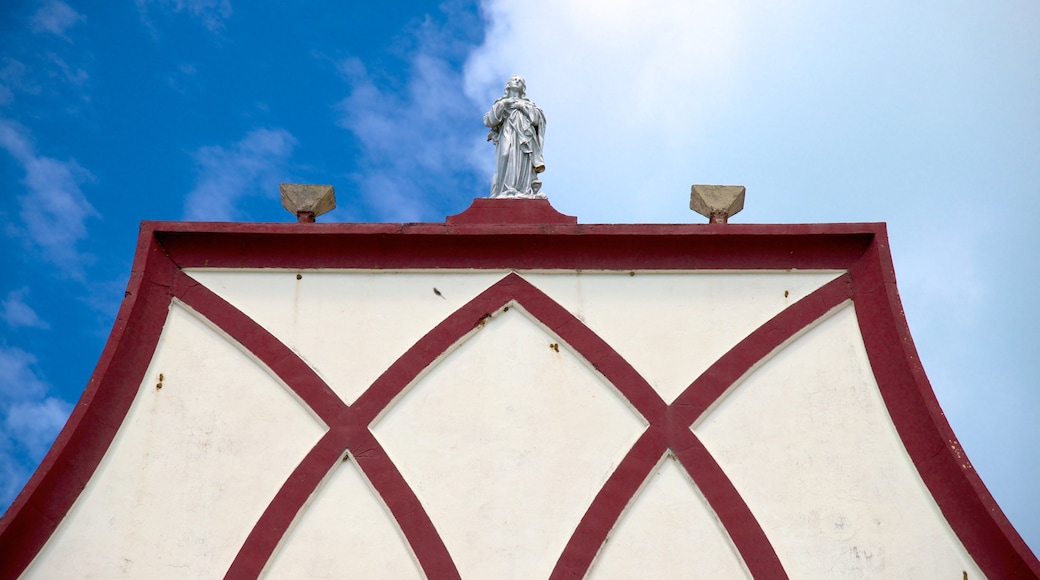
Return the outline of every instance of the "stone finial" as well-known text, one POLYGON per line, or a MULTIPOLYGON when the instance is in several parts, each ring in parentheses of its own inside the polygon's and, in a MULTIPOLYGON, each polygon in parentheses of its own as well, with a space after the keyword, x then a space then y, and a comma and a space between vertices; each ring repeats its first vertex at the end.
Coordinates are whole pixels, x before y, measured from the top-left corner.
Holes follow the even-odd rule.
POLYGON ((330 211, 336 207, 334 188, 330 185, 283 184, 280 187, 281 198, 283 207, 295 215, 300 223, 313 223, 316 217, 330 211))
POLYGON ((708 218, 710 223, 727 223, 729 218, 743 209, 746 190, 745 186, 701 185, 692 185, 691 190, 690 209, 708 218))

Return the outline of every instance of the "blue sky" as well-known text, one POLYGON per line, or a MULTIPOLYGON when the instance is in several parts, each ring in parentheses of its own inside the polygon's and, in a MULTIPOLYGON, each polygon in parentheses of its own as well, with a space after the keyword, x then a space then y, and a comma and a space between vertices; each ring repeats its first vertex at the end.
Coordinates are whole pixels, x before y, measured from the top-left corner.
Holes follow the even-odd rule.
POLYGON ((278 202, 278 182, 334 184, 340 206, 323 221, 441 221, 486 194, 493 162, 481 116, 511 74, 520 74, 548 119, 544 187, 554 206, 586 223, 703 221, 687 209, 690 183, 744 184, 748 189, 747 208, 732 221, 746 223, 887 221, 907 319, 937 396, 977 471, 1034 551, 1040 551, 1040 387, 1040 314, 1033 304, 1040 268, 1034 254, 1040 242, 1040 4, 1024 0, 926 2, 885 0, 869 3, 648 0, 417 1, 277 3, 201 0, 79 2, 10 0, 0 10, 0 264, 7 275, 0 282, 0 509, 11 501, 46 451, 90 377, 123 296, 140 220, 291 221, 278 202))

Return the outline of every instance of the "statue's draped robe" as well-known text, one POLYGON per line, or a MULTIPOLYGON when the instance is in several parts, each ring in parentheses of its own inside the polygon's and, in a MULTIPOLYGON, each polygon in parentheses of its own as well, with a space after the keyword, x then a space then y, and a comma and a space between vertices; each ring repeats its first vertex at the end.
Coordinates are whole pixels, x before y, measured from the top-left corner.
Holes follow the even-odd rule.
POLYGON ((526 98, 514 98, 510 107, 509 99, 504 97, 496 101, 484 117, 484 122, 491 130, 488 137, 496 144, 496 158, 495 175, 492 181, 490 197, 545 197, 532 187, 537 174, 545 170, 542 152, 545 127, 545 118, 542 110, 526 98))

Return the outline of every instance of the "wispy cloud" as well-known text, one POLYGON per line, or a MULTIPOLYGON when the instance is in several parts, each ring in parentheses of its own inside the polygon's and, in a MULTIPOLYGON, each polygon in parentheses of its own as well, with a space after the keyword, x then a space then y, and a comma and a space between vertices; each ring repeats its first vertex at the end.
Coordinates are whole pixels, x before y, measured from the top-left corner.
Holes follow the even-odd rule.
MULTIPOLYGON (((624 105, 626 113, 611 119, 612 123, 647 130, 661 126, 682 127, 685 121, 703 112, 692 106, 717 93, 734 90, 732 83, 718 84, 718 80, 731 80, 730 69, 741 60, 748 40, 741 34, 749 30, 748 14, 756 8, 744 3, 650 1, 651 8, 638 2, 615 2, 591 8, 587 3, 559 4, 550 0, 533 0, 520 4, 503 0, 485 0, 480 3, 488 25, 484 42, 466 62, 466 91, 480 103, 500 96, 505 79, 514 73, 528 76, 528 88, 539 88, 544 96, 554 89, 553 107, 608 109, 624 105), (705 90, 705 83, 711 83, 712 91, 705 90)), ((602 119, 588 118, 587 124, 600 123, 602 119)))
POLYGON ((353 133, 360 143, 364 158, 359 165, 366 167, 365 173, 354 176, 366 204, 381 220, 412 221, 433 217, 433 208, 446 198, 470 198, 487 194, 478 184, 490 179, 491 154, 481 155, 486 132, 481 123, 482 110, 464 95, 462 77, 454 61, 473 47, 459 41, 455 22, 442 25, 429 18, 414 33, 415 49, 407 55, 409 75, 403 86, 395 87, 380 82, 358 58, 348 58, 340 63, 340 70, 351 85, 350 94, 339 103, 340 125, 353 133))
POLYGON ((31 19, 31 29, 37 33, 46 32, 67 40, 66 31, 79 22, 85 20, 84 16, 79 13, 67 4, 58 0, 51 0, 40 7, 31 19))
POLYGON ((5 105, 10 103, 14 100, 15 92, 30 93, 38 93, 40 88, 28 79, 28 67, 21 61, 8 57, 3 57, 0 61, 0 105, 5 105))
POLYGON ((48 390, 47 384, 37 375, 33 368, 36 363, 36 359, 33 355, 18 348, 0 345, 0 405, 6 417, 6 411, 12 401, 17 401, 42 398, 48 390))
POLYGON ((163 11, 170 13, 180 13, 184 12, 201 22, 204 27, 211 32, 220 32, 224 27, 225 21, 232 16, 233 11, 230 0, 137 0, 136 3, 140 13, 148 26, 152 26, 149 17, 149 7, 154 6, 163 11))
POLYGON ((185 86, 197 75, 198 71, 195 65, 190 63, 182 63, 174 70, 165 75, 165 79, 170 88, 181 94, 185 94, 185 86))
POLYGON ((0 145, 22 168, 25 174, 22 182, 26 189, 19 195, 20 223, 8 224, 6 232, 8 236, 25 239, 31 249, 41 252, 43 258, 60 267, 73 278, 82 278, 84 264, 91 260, 78 249, 78 243, 87 236, 87 219, 100 216, 82 192, 79 185, 92 179, 92 175, 73 160, 63 161, 37 154, 27 130, 12 121, 0 117, 0 145))
MULTIPOLYGON (((89 101, 88 85, 90 80, 89 66, 93 59, 91 50, 73 44, 71 35, 73 27, 87 19, 67 4, 58 0, 44 3, 30 18, 24 28, 17 27, 10 31, 11 41, 0 56, 0 106, 11 104, 17 99, 29 97, 22 105, 66 108, 66 112, 78 112, 80 103, 69 103, 70 99, 78 101, 89 101)), ((27 123, 29 117, 15 115, 27 123)))
POLYGON ((0 506, 9 504, 28 478, 30 466, 39 462, 68 418, 72 405, 66 401, 48 395, 49 386, 34 370, 36 360, 34 356, 18 348, 0 345, 0 506))
POLYGON ((11 454, 12 442, 0 436, 0 506, 4 506, 4 510, 12 502, 29 478, 29 467, 11 454))
MULTIPOLYGON (((689 192, 690 146, 703 137, 703 126, 718 114, 728 114, 733 95, 740 93, 749 53, 763 24, 777 10, 748 2, 678 2, 663 0, 590 4, 585 2, 563 3, 541 0, 518 3, 505 0, 482 0, 481 7, 487 26, 483 44, 472 52, 465 66, 465 91, 476 102, 489 104, 501 94, 506 79, 514 73, 526 77, 529 96, 545 110, 547 121, 545 190, 557 206, 588 219, 615 219, 610 208, 629 205, 626 220, 661 220, 673 207, 682 207, 683 188, 689 192), (634 159, 653 157, 653 171, 645 171, 634 159), (645 192, 632 204, 634 191, 645 192)), ((790 5, 791 14, 802 10, 790 5)))
POLYGON ((47 451, 68 418, 72 408, 71 403, 54 397, 46 397, 38 400, 26 400, 11 405, 7 412, 4 424, 8 436, 24 447, 30 458, 38 462, 47 451))
POLYGON ((30 288, 24 287, 10 292, 0 304, 0 317, 10 328, 17 328, 21 327, 47 329, 50 325, 40 318, 36 312, 24 301, 30 288))
POLYGON ((76 67, 69 64, 62 58, 55 53, 49 52, 45 55, 48 62, 59 70, 63 79, 73 86, 79 88, 83 87, 90 79, 89 73, 83 67, 76 67))
POLYGON ((198 175, 196 186, 187 196, 184 219, 202 221, 229 221, 243 216, 237 209, 238 203, 244 197, 273 190, 272 185, 277 183, 296 144, 296 139, 287 130, 261 128, 248 133, 244 138, 228 147, 214 146, 203 147, 195 153, 198 175))

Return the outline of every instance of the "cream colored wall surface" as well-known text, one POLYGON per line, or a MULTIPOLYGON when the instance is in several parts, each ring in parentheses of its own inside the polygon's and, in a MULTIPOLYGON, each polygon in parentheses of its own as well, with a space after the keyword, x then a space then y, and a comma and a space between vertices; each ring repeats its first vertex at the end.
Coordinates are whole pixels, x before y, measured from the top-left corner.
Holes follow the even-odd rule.
POLYGON ((423 574, 386 506, 371 487, 351 458, 338 463, 307 505, 284 539, 265 571, 265 578, 303 578, 320 579, 359 578, 424 578, 423 574))
MULTIPOLYGON (((593 499, 648 424, 584 358, 516 302, 510 302, 441 354, 369 427, 421 503, 463 578, 547 578, 593 499)), ((31 578, 195 577, 224 574, 270 500, 326 429, 292 392, 240 346, 175 300, 144 381, 108 453, 77 502, 26 573, 31 578)), ((869 365, 853 307, 849 302, 784 346, 741 381, 693 429, 731 480, 762 527, 791 577, 982 577, 923 485, 892 425, 869 365)), ((191 275, 249 316, 311 364, 345 402, 351 403, 393 362, 448 316, 508 274, 504 271, 192 271, 191 275)), ((669 403, 720 356, 784 308, 836 278, 839 272, 526 272, 519 274, 566 308, 622 355, 669 403)), ((628 505, 590 569, 595 578, 654 577, 747 577, 741 558, 699 490, 669 452, 628 505)), ((421 577, 422 572, 387 507, 352 460, 336 464, 308 501, 264 570, 269 577, 322 576, 421 577)))
POLYGON ((653 472, 621 517, 595 560, 588 576, 591 580, 647 578, 707 578, 718 579, 751 577, 725 530, 687 474, 669 453, 653 472))
POLYGON ((983 577, 942 516, 912 464, 892 424, 871 371, 853 307, 849 302, 775 355, 738 385, 694 430, 736 486, 772 544, 791 578, 940 578, 983 577))
POLYGON ((150 368, 114 442, 74 506, 24 576, 28 578, 182 578, 220 576, 227 570, 251 529, 282 484, 324 431, 324 427, 263 367, 186 308, 173 303, 150 368), (163 387, 156 389, 161 373, 163 387))
POLYGON ((439 322, 505 275, 508 271, 454 271, 432 272, 376 271, 283 271, 213 270, 193 269, 185 272, 242 311, 301 356, 346 403, 350 404, 403 353, 439 322))
POLYGON ((838 276, 841 272, 669 272, 589 272, 561 274, 524 273, 523 276, 567 308, 616 350, 670 403, 708 367, 746 336, 785 308, 838 276))
POLYGON ((512 304, 508 311, 500 310, 486 324, 418 381, 372 429, 430 515, 463 578, 546 578, 593 498, 647 424, 566 345, 512 304))

